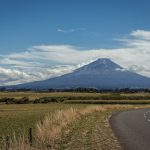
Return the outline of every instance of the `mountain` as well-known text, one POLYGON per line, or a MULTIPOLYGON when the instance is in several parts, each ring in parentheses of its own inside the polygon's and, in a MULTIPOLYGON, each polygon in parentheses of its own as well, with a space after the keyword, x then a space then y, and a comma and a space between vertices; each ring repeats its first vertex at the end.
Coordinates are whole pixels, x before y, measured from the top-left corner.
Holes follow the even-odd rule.
POLYGON ((123 68, 109 59, 99 59, 95 61, 78 69, 77 69, 71 73, 63 75, 64 76, 57 77, 42 81, 38 81, 29 83, 12 86, 11 87, 11 88, 16 89, 24 88, 31 89, 52 89, 50 88, 57 89, 61 89, 82 88, 91 88, 104 89, 125 88, 150 88, 150 78, 129 71, 123 68))

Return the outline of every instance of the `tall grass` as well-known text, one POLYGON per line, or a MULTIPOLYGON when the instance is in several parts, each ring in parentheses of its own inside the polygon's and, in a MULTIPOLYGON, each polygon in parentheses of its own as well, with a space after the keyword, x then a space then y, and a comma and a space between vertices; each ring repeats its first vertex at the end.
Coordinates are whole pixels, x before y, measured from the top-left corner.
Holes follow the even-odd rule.
POLYGON ((0 148, 2 150, 36 150, 32 148, 25 138, 24 134, 20 135, 20 137, 16 138, 16 136, 14 133, 13 137, 10 138, 9 141, 6 142, 4 139, 3 144, 0 148))
MULTIPOLYGON (((43 120, 39 121, 36 125, 36 131, 35 140, 32 147, 30 144, 26 138, 25 140, 25 136, 20 136, 20 138, 16 138, 14 134, 14 136, 10 141, 10 149, 8 150, 45 150, 52 149, 54 150, 61 139, 62 135, 67 132, 69 132, 68 127, 70 125, 76 121, 78 119, 83 116, 91 114, 95 112, 101 112, 107 110, 113 110, 128 109, 132 108, 136 109, 141 107, 134 107, 130 105, 123 105, 125 106, 117 105, 113 106, 109 105, 104 107, 102 106, 96 106, 92 105, 94 106, 89 106, 85 108, 80 109, 72 108, 65 110, 58 110, 53 113, 51 113, 47 114, 43 120)), ((3 150, 6 149, 6 147, 5 145, 3 150)))
MULTIPOLYGON (((36 129, 35 142, 32 147, 31 147, 29 142, 24 138, 26 137, 22 135, 18 138, 16 138, 15 134, 14 136, 10 141, 10 149, 8 150, 39 150, 50 149, 48 148, 54 149, 55 145, 56 142, 60 140, 62 135, 64 131, 67 131, 69 125, 75 121, 82 116, 90 114, 94 112, 101 111, 105 110, 106 109, 100 106, 88 106, 88 107, 81 109, 72 108, 65 110, 58 110, 53 113, 51 113, 47 114, 43 120, 39 121, 36 125, 36 129)), ((7 146, 3 146, 5 147, 7 146)), ((3 148, 5 149, 7 148, 3 148)))
POLYGON ((66 128, 68 124, 69 124, 77 118, 79 117, 79 115, 78 110, 74 108, 70 108, 69 110, 62 110, 56 111, 56 112, 52 114, 47 114, 49 115, 45 116, 44 120, 37 123, 37 138, 43 143, 52 143, 56 140, 60 138, 62 131, 62 129, 66 128))
POLYGON ((44 120, 37 123, 37 137, 39 141, 40 141, 42 145, 51 145, 53 147, 56 142, 56 141, 60 139, 63 132, 72 122, 76 120, 80 117, 97 111, 101 111, 105 109, 104 108, 97 106, 90 106, 83 109, 79 109, 71 108, 67 110, 62 110, 56 111, 56 112, 52 114, 48 114, 44 119, 44 120))

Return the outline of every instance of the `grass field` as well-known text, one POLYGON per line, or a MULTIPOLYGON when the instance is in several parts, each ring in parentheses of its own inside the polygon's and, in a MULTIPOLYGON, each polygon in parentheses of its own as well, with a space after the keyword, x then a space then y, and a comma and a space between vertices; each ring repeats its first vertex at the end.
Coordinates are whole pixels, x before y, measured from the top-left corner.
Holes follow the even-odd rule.
POLYGON ((36 123, 40 120, 48 113, 52 113, 57 110, 66 109, 70 108, 71 107, 81 108, 87 106, 85 105, 74 105, 76 106, 69 104, 40 104, 36 105, 30 104, 24 104, 22 105, 0 105, 0 136, 12 135, 15 131, 17 133, 15 134, 20 134, 21 131, 22 133, 24 129, 27 133, 27 131, 30 127, 34 128, 36 123))
MULTIPOLYGON (((34 135, 35 133, 35 126, 39 120, 42 120, 46 114, 50 113, 54 113, 57 110, 66 110, 70 108, 78 108, 82 109, 88 106, 89 105, 81 105, 57 104, 42 104, 36 105, 29 104, 25 105, 0 105, 0 134, 2 137, 8 135, 13 136, 14 131, 17 137, 18 136, 23 133, 24 133, 27 138, 28 134, 28 130, 31 126, 34 130, 34 135)), ((100 113, 95 113, 88 115, 84 116, 80 119, 77 121, 73 122, 68 128, 70 131, 68 135, 64 134, 60 141, 59 139, 59 144, 56 144, 57 149, 66 149, 66 145, 69 149, 75 148, 79 143, 78 139, 79 141, 80 139, 80 145, 85 146, 84 150, 85 149, 90 149, 89 144, 87 143, 92 142, 94 147, 94 144, 95 146, 94 141, 89 141, 94 135, 96 139, 97 138, 101 138, 101 140, 106 139, 104 138, 109 138, 110 134, 111 134, 112 141, 111 145, 118 145, 115 143, 115 138, 113 135, 108 123, 108 118, 112 111, 113 106, 112 108, 111 106, 110 110, 100 113), (98 131, 102 133, 103 131, 105 136, 103 136, 103 135, 92 131, 93 129, 98 131), (83 142, 81 139, 83 139, 84 134, 88 134, 83 142), (98 126, 99 122, 101 126, 99 127, 98 126), (96 129, 95 126, 99 128, 99 129, 96 129), (77 134, 77 138, 75 137, 77 134), (106 133, 104 132, 109 131, 106 133), (103 129, 106 128, 108 129, 103 129), (80 131, 83 130, 82 132, 80 131), (83 145, 86 144, 88 145, 83 145)), ((103 146, 107 143, 103 142, 101 146, 103 146)), ((98 139, 97 140, 95 139, 97 144, 98 144, 98 139)), ((105 108, 105 105, 101 107, 105 108)), ((98 150, 98 146, 97 145, 95 148, 97 147, 98 150)))
POLYGON ((63 136, 61 141, 60 143, 56 149, 63 150, 61 149, 66 149, 70 150, 74 149, 75 150, 121 150, 120 144, 117 141, 114 135, 113 134, 111 129, 109 125, 109 116, 111 115, 112 111, 110 110, 111 111, 106 111, 99 113, 97 112, 83 117, 76 122, 70 127, 70 131, 69 134, 63 136))
POLYGON ((15 98, 19 98, 18 99, 23 97, 27 97, 32 100, 37 98, 48 97, 62 97, 67 96, 65 97, 76 96, 74 97, 83 96, 81 97, 90 96, 96 96, 105 95, 109 95, 106 93, 101 94, 103 93, 83 93, 67 92, 54 92, 50 93, 46 92, 39 92, 41 93, 35 92, 0 92, 0 98, 6 98, 4 97, 13 98, 11 97, 15 98))
MULTIPOLYGON (((97 105, 89 104, 88 100, 83 100, 84 104, 82 104, 82 100, 79 100, 79 105, 77 100, 71 100, 71 104, 65 103, 60 103, 38 104, 20 104, 6 105, 0 104, 0 137, 3 137, 9 135, 12 137, 15 131, 16 137, 24 133, 25 138, 28 138, 28 132, 29 128, 33 128, 33 135, 36 136, 37 129, 36 131, 37 124, 41 120, 43 123, 43 119, 49 114, 56 115, 58 110, 63 110, 62 113, 70 109, 70 108, 75 109, 75 113, 77 113, 77 115, 71 122, 67 126, 63 128, 61 136, 57 141, 56 139, 53 149, 64 150, 66 149, 71 150, 71 149, 78 150, 86 150, 90 149, 95 150, 104 150, 102 149, 109 150, 122 150, 114 135, 110 127, 109 122, 109 118, 111 114, 117 111, 122 111, 128 109, 133 109, 146 107, 150 107, 150 105, 140 105, 143 104, 149 104, 149 101, 143 100, 132 101, 132 105, 127 105, 126 102, 131 100, 110 100, 115 103, 116 101, 123 102, 122 105, 113 105, 113 103, 110 105, 109 101, 107 101, 107 105, 102 104, 103 100, 89 100, 98 104, 97 105), (91 106, 99 106, 100 111, 95 112, 94 110, 90 113, 86 113, 80 116, 83 112, 90 112, 91 106), (139 105, 136 105, 136 102, 139 102, 139 105), (79 109, 81 111, 76 111, 79 109)), ((103 95, 99 93, 61 93, 31 93, 33 92, 21 93, 23 92, 15 93, 11 92, 7 93, 3 92, 4 93, 0 93, 0 97, 13 97, 17 98, 24 97, 29 97, 34 100, 36 94, 38 97, 53 96, 57 97, 60 96, 99 96, 103 95)), ((58 123, 66 118, 59 115, 60 119, 61 119, 58 123)), ((54 122, 54 127, 58 124, 54 122)), ((146 96, 150 96, 146 92, 146 96)), ((66 114, 72 113, 68 111, 66 114)), ((0 144, 3 142, 1 138, 0 144)), ((26 149, 20 149, 23 150, 28 150, 26 149)), ((142 95, 136 94, 137 95, 141 96, 142 95)), ((109 94, 104 94, 105 95, 109 94)))
MULTIPOLYGON (((23 97, 27 97, 31 100, 32 100, 44 97, 84 97, 82 98, 87 97, 94 97, 109 96, 113 94, 111 93, 84 93, 68 92, 54 92, 50 93, 46 92, 39 92, 41 93, 35 92, 0 92, 0 98, 15 98, 19 99, 23 97)), ((138 97, 140 96, 141 97, 150 96, 150 93, 147 93, 142 92, 138 93, 122 93, 119 95, 123 96, 136 97, 134 96, 138 97)))
POLYGON ((109 104, 107 105, 114 104, 122 104, 122 105, 126 104, 130 105, 128 104, 133 105, 145 105, 150 104, 150 100, 67 100, 63 103, 70 104, 103 104, 104 105, 109 104))

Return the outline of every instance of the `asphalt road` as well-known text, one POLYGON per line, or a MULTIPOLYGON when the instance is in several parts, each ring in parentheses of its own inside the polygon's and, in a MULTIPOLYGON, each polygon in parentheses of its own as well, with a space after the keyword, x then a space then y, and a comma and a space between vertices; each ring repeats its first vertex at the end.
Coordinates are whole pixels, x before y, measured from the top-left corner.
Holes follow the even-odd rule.
POLYGON ((110 122, 112 128, 114 132, 121 144, 124 150, 150 150, 150 109, 137 109, 139 110, 134 110, 126 111, 115 114, 111 117, 110 122))

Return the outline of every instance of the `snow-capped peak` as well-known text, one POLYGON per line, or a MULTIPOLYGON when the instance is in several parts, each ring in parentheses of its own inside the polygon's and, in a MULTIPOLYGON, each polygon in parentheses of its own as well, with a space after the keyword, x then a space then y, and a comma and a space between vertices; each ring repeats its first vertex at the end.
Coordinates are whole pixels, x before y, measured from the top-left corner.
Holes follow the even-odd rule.
POLYGON ((91 63, 80 68, 75 71, 75 73, 80 74, 94 74, 108 72, 116 71, 117 68, 117 70, 120 69, 120 70, 124 69, 117 64, 111 61, 112 60, 105 58, 101 58, 103 59, 99 59, 91 63))

